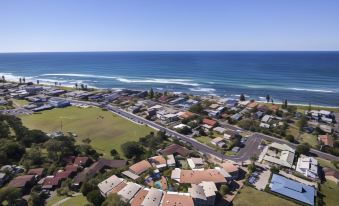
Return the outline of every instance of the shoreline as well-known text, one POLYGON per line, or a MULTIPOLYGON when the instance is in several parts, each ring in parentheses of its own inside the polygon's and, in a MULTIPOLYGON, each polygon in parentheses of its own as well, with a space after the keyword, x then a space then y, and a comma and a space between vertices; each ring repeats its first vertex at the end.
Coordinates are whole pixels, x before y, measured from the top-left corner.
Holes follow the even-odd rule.
MULTIPOLYGON (((226 99, 224 98, 233 99, 238 99, 240 98, 229 97, 235 94, 226 94, 223 96, 215 94, 200 94, 187 92, 175 91, 168 91, 169 93, 178 94, 180 94, 179 95, 183 93, 199 97, 207 97, 207 98, 211 97, 221 99, 226 99)), ((55 86, 55 84, 51 82, 45 82, 38 84, 41 86, 49 86, 61 88, 66 88, 75 89, 74 85, 70 83, 66 84, 62 84, 66 82, 59 81, 61 80, 57 80, 54 82, 61 83, 61 85, 59 85, 55 86)), ((82 83, 83 82, 79 81, 78 84, 82 84, 87 85, 89 89, 98 90, 116 90, 129 89, 127 88, 122 88, 124 87, 118 88, 113 88, 97 87, 82 83)), ((323 105, 311 104, 312 107, 331 109, 334 109, 339 111, 339 106, 327 105, 323 105)), ((288 105, 303 107, 308 107, 309 105, 310 104, 300 103, 288 102, 288 105)), ((261 96, 258 96, 255 100, 256 102, 261 103, 267 103, 271 104, 273 103, 269 102, 263 101, 261 96)), ((161 90, 155 87, 149 87, 151 88, 155 91, 162 93, 167 90, 161 89, 161 90)), ((14 83, 20 83, 12 78, 8 78, 10 79, 5 81, 7 82, 14 83)), ((37 85, 35 81, 39 79, 28 78, 29 82, 33 82, 33 85, 37 85)), ((143 91, 150 91, 147 89, 132 89, 130 90, 143 91)), ((275 101, 274 104, 281 105, 284 103, 280 101, 275 101)), ((244 93, 245 96, 247 100, 253 100, 249 96, 244 93)), ((27 80, 26 81, 28 84, 27 80)))

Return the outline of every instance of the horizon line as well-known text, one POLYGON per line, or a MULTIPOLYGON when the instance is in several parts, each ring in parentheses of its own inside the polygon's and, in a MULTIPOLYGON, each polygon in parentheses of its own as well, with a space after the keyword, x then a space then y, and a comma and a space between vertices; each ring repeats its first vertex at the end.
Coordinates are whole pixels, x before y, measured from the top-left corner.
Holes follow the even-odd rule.
POLYGON ((0 52, 0 54, 19 54, 40 53, 102 53, 119 52, 123 53, 124 52, 175 52, 339 52, 339 50, 95 50, 91 51, 91 50, 82 51, 78 51, 74 50, 75 51, 22 51, 4 52, 0 52))

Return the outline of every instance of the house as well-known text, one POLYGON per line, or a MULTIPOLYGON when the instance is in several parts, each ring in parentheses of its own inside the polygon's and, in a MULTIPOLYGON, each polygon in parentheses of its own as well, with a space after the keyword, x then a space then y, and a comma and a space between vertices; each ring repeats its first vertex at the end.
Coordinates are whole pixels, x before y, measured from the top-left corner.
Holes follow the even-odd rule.
POLYGON ((125 181, 123 180, 125 179, 119 178, 115 175, 112 176, 106 179, 98 184, 98 187, 102 196, 105 197, 107 197, 110 192, 120 184, 125 181))
POLYGON ((216 185, 212 182, 203 182, 198 185, 196 184, 192 184, 188 191, 193 199, 194 205, 205 205, 203 206, 215 205, 216 193, 218 191, 216 185))
POLYGON ((235 138, 238 134, 238 132, 234 130, 226 130, 224 133, 224 139, 229 140, 235 138))
POLYGON ((169 104, 174 105, 180 104, 185 102, 187 100, 184 98, 181 97, 177 98, 173 100, 170 101, 169 104))
POLYGON ((202 123, 208 125, 212 127, 215 127, 217 125, 217 121, 215 120, 210 119, 206 118, 204 118, 202 123))
POLYGON ((26 173, 29 175, 34 175, 38 178, 36 179, 39 179, 44 176, 45 169, 43 168, 33 168, 35 169, 31 169, 26 173))
POLYGON ((218 137, 217 137, 212 140, 211 141, 212 144, 219 147, 223 147, 225 145, 224 138, 218 137))
POLYGON ((68 165, 64 168, 66 170, 64 171, 68 171, 71 172, 71 176, 75 175, 77 173, 79 169, 80 168, 76 165, 68 165))
POLYGON ((179 124, 173 127, 175 129, 181 129, 186 128, 184 127, 191 128, 189 126, 181 123, 182 124, 179 124))
POLYGON ((152 166, 148 161, 144 160, 143 160, 139 162, 134 164, 133 165, 129 167, 129 171, 134 174, 137 175, 139 175, 145 172, 149 169, 153 167, 152 166))
POLYGON ((9 182, 8 187, 11 187, 21 189, 23 193, 27 192, 27 191, 33 184, 35 180, 34 175, 24 175, 22 176, 18 176, 13 179, 9 182))
POLYGON ((42 185, 42 189, 53 190, 59 187, 60 185, 61 179, 57 177, 51 176, 47 176, 44 180, 42 185))
POLYGON ((331 168, 325 168, 323 169, 324 173, 325 179, 328 180, 335 182, 338 186, 339 184, 339 171, 335 170, 331 168))
POLYGON ((153 188, 150 188, 148 192, 143 201, 141 204, 141 206, 159 206, 161 202, 163 195, 164 192, 161 190, 153 188))
POLYGON ((232 115, 230 118, 235 121, 237 121, 241 120, 241 119, 243 115, 239 113, 235 113, 237 114, 232 115))
POLYGON ((212 129, 214 130, 212 131, 215 131, 221 134, 222 134, 227 130, 224 128, 220 127, 216 127, 212 129))
POLYGON ((229 174, 230 174, 233 179, 238 179, 239 177, 240 169, 239 165, 238 165, 235 163, 230 161, 226 161, 228 162, 225 162, 221 164, 220 163, 221 168, 222 168, 229 174))
POLYGON ((74 178, 73 183, 74 186, 79 186, 84 182, 85 182, 92 177, 100 172, 105 169, 120 168, 124 167, 127 163, 127 161, 125 160, 116 160, 102 159, 103 158, 100 159, 89 167, 84 169, 82 172, 78 173, 76 177, 74 178))
POLYGON ((128 202, 135 196, 140 189, 142 189, 142 186, 133 182, 128 182, 126 186, 117 193, 119 196, 120 194, 121 200, 122 200, 127 203, 128 202))
POLYGON ((39 92, 43 91, 43 87, 37 86, 29 86, 25 87, 26 92, 27 92, 31 95, 39 93, 39 92))
POLYGON ((263 151, 259 157, 259 162, 266 162, 270 164, 273 164, 283 166, 288 168, 292 168, 294 162, 295 150, 287 145, 285 144, 281 144, 274 142, 272 143, 266 147, 265 147, 263 151))
MULTIPOLYGON (((167 191, 167 193, 165 193, 162 202, 162 206, 194 206, 194 203, 192 198, 190 194, 188 193, 183 193, 173 192, 167 191)), ((133 206, 135 205, 130 205, 133 206)))
POLYGON ((216 184, 224 184, 228 183, 224 175, 219 171, 215 169, 197 170, 183 170, 178 168, 174 168, 176 169, 172 170, 171 178, 182 184, 184 183, 193 184, 199 184, 204 181, 208 181, 213 182, 216 184))
POLYGON ((265 123, 269 123, 271 121, 272 117, 270 115, 266 115, 262 117, 261 122, 265 123))
POLYGON ((217 109, 219 106, 219 104, 212 104, 208 107, 212 109, 217 109))
POLYGON ((257 111, 255 114, 255 118, 260 119, 263 117, 264 113, 260 111, 257 111))
POLYGON ((269 129, 270 127, 270 125, 265 123, 260 123, 259 127, 260 126, 262 128, 264 128, 269 129))
POLYGON ((190 168, 194 170, 195 169, 199 169, 204 168, 204 162, 202 158, 197 158, 191 157, 193 158, 188 158, 187 160, 188 164, 190 167, 190 168))
POLYGON ((320 125, 319 127, 323 132, 330 133, 330 135, 333 131, 333 128, 331 126, 327 125, 320 125))
POLYGON ((279 110, 279 105, 273 104, 270 109, 275 113, 279 110))
POLYGON ((159 155, 157 156, 156 156, 149 158, 149 162, 155 167, 160 170, 166 168, 167 166, 167 162, 165 158, 163 156, 159 155))
POLYGON ((276 193, 306 204, 314 206, 315 202, 316 190, 312 187, 295 181, 291 180, 279 175, 275 174, 273 174, 269 187, 272 192, 276 193))
POLYGON ((130 205, 131 206, 141 206, 141 205, 149 191, 149 189, 147 188, 146 188, 139 190, 139 191, 133 198, 132 200, 131 198, 130 205))
POLYGON ((166 103, 170 101, 172 99, 174 99, 170 96, 166 96, 164 95, 160 97, 159 96, 158 101, 162 103, 166 103))
POLYGON ((227 99, 229 100, 226 100, 225 104, 227 105, 225 106, 229 108, 236 107, 238 103, 238 100, 231 99, 227 99))
POLYGON ((296 168, 296 171, 302 174, 306 177, 316 179, 318 178, 318 163, 317 159, 316 159, 312 157, 308 157, 304 155, 301 155, 298 160, 296 168))
POLYGON ((167 166, 170 167, 175 167, 176 163, 175 159, 172 153, 171 155, 167 155, 167 166))
POLYGON ((245 107, 250 110, 254 109, 258 107, 258 103, 256 102, 252 102, 250 103, 245 107))
POLYGON ((195 117, 195 114, 191 112, 187 111, 184 111, 186 112, 182 112, 179 116, 181 117, 179 118, 186 119, 191 119, 195 117))
POLYGON ((82 157, 78 156, 80 157, 76 157, 73 164, 76 165, 83 167, 87 166, 90 162, 90 161, 89 157, 82 157))
POLYGON ((176 144, 172 144, 170 145, 164 149, 160 151, 160 154, 165 155, 180 155, 184 157, 185 157, 189 154, 189 150, 186 148, 176 144))
POLYGON ((72 172, 70 171, 58 171, 55 175, 55 177, 59 178, 61 180, 65 180, 71 177, 72 176, 72 172))
POLYGON ((169 113, 170 114, 165 114, 161 116, 160 120, 164 123, 169 123, 174 122, 178 120, 178 116, 177 114, 173 114, 169 113))
POLYGON ((327 146, 333 147, 333 139, 330 135, 326 134, 327 135, 320 135, 318 136, 318 140, 321 144, 322 143, 327 146))
POLYGON ((53 98, 49 100, 49 104, 56 108, 63 108, 71 105, 70 101, 62 99, 60 99, 53 98))
POLYGON ((262 112, 265 113, 270 109, 265 105, 258 105, 257 108, 257 110, 262 112))

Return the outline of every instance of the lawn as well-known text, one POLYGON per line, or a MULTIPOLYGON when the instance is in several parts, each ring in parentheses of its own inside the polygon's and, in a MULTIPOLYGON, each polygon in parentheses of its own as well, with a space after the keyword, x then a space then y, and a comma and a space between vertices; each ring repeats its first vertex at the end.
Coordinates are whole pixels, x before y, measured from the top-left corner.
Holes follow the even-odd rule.
POLYGON ((331 161, 324 159, 318 157, 317 159, 319 164, 321 167, 325 167, 335 169, 337 169, 333 163, 331 161))
POLYGON ((321 193, 324 195, 323 200, 324 201, 326 206, 331 206, 338 205, 339 201, 339 186, 334 183, 335 182, 330 181, 326 181, 325 183, 321 185, 321 193))
POLYGON ((116 149, 122 156, 120 145, 128 141, 138 141, 138 139, 150 133, 153 129, 145 125, 138 125, 108 111, 104 111, 98 108, 90 108, 66 107, 68 108, 63 108, 44 111, 38 114, 21 116, 24 125, 32 129, 39 129, 48 133, 58 131, 60 131, 62 124, 62 131, 66 133, 69 132, 79 135, 76 138, 78 142, 86 138, 91 138, 91 144, 98 152, 103 153, 106 157, 110 156, 111 149, 116 149))
POLYGON ((26 100, 12 99, 11 99, 13 102, 13 104, 21 107, 26 105, 30 103, 26 100))
POLYGON ((265 192, 259 191, 253 188, 244 186, 234 200, 233 203, 234 206, 250 206, 254 205, 267 206, 297 206, 298 204, 292 202, 281 198, 271 194, 265 192))
MULTIPOLYGON (((85 196, 81 195, 78 195, 74 197, 71 197, 66 201, 59 205, 62 206, 83 206, 88 203, 88 202, 85 196)), ((56 195, 48 201, 47 202, 46 206, 51 206, 56 203, 68 197, 66 196, 62 196, 56 195)))
POLYGON ((304 133, 299 137, 301 137, 301 141, 309 144, 311 147, 315 148, 317 145, 318 144, 317 137, 311 134, 304 133))

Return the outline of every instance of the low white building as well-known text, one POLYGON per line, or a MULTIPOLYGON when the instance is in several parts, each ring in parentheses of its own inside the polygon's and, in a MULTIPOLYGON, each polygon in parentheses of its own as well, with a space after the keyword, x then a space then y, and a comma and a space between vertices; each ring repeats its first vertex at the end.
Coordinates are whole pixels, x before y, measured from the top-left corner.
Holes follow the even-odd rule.
POLYGON ((117 193, 117 194, 121 196, 121 199, 125 202, 129 202, 136 194, 136 193, 143 187, 138 184, 132 182, 128 182, 126 186, 121 190, 117 193))
POLYGON ((296 171, 302 174, 306 177, 313 178, 313 179, 317 179, 318 177, 318 163, 317 159, 313 158, 314 157, 309 157, 302 155, 301 155, 298 160, 297 164, 296 171))
POLYGON ((121 178, 119 178, 115 175, 112 176, 102 182, 98 184, 98 187, 102 195, 102 196, 107 197, 108 194, 116 187, 125 180, 121 178))
POLYGON ((170 167, 175 167, 176 163, 175 159, 173 154, 169 155, 167 155, 167 166, 170 167))
POLYGON ((187 161, 191 169, 200 169, 204 167, 204 162, 202 158, 196 158, 192 157, 192 158, 187 159, 187 161))
POLYGON ((274 164, 282 166, 289 168, 292 168, 293 166, 295 154, 295 150, 289 146, 285 144, 281 144, 274 142, 266 147, 265 148, 259 157, 259 162, 267 162, 271 164, 274 164))

